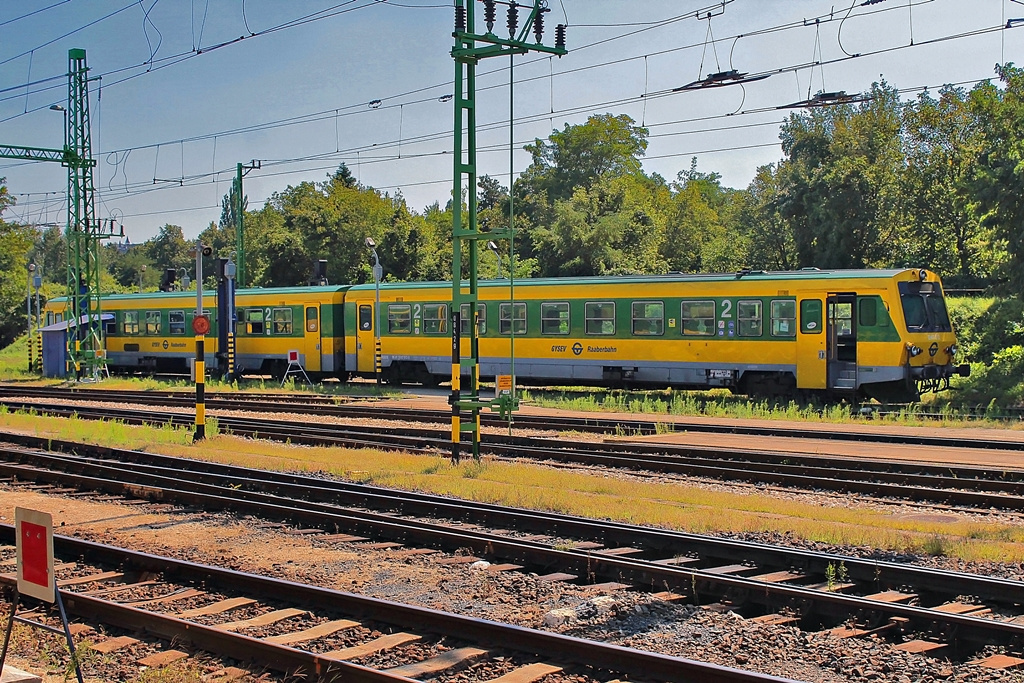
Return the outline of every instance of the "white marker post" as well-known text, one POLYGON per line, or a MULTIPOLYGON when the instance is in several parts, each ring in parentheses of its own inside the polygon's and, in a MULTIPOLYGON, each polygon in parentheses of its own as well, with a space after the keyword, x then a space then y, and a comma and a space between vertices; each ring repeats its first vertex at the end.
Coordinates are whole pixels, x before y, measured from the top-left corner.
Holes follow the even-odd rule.
POLYGON ((85 683, 78 663, 66 613, 54 575, 53 531, 52 516, 48 513, 17 507, 15 512, 17 571, 17 583, 0 658, 0 672, 3 667, 9 647, 10 636, 15 622, 21 623, 59 634, 63 634, 66 638, 79 683, 85 683), (21 594, 45 602, 57 604, 62 622, 63 630, 17 616, 21 594))

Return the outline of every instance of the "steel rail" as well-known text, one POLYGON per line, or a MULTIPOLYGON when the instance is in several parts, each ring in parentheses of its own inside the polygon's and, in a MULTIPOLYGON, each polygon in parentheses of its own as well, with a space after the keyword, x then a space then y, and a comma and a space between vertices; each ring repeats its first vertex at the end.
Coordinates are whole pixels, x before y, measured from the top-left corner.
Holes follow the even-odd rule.
MULTIPOLYGON (((587 667, 668 681, 722 683, 795 683, 787 679, 588 640, 349 593, 311 585, 135 551, 59 535, 54 535, 55 553, 117 566, 130 566, 140 571, 154 572, 177 581, 218 587, 230 592, 288 601, 343 613, 472 642, 484 643, 587 667)), ((284 646, 281 656, 292 657, 293 661, 312 674, 332 673, 331 668, 343 664, 284 646)), ((152 613, 121 605, 123 611, 109 608, 112 619, 126 619, 129 623, 111 622, 128 628, 149 629, 152 613)), ((338 667, 338 673, 352 673, 355 680, 378 681, 404 681, 411 680, 349 664, 338 667)), ((92 615, 90 609, 105 601, 78 594, 68 594, 67 605, 75 613, 88 618, 92 615)), ((182 636, 203 650, 207 631, 216 629, 182 621, 186 626, 182 636)), ((0 541, 13 545, 15 539, 13 525, 0 524, 0 541)), ((243 637, 237 643, 259 647, 264 641, 243 637)), ((229 655, 243 660, 251 659, 242 648, 229 655)), ((165 624, 161 628, 174 629, 177 625, 165 624)))
MULTIPOLYGON (((188 491, 181 479, 129 471, 124 465, 107 466, 64 457, 34 454, 29 458, 35 465, 0 465, 0 474, 63 485, 87 486, 98 490, 163 501, 250 514, 323 528, 381 535, 406 543, 451 549, 468 547, 481 554, 538 567, 559 567, 595 581, 600 578, 689 593, 692 598, 713 596, 756 605, 768 613, 786 607, 797 608, 802 618, 847 619, 853 614, 876 625, 887 618, 905 618, 910 626, 922 631, 935 630, 937 625, 952 644, 965 643, 976 649, 990 643, 1012 643, 1024 640, 1024 624, 969 616, 794 585, 789 585, 611 555, 553 548, 521 539, 511 539, 502 535, 413 520, 400 520, 391 515, 342 511, 335 506, 286 499, 266 494, 192 482, 188 491)), ((975 586, 989 585, 985 592, 996 594, 997 587, 1004 588, 1004 597, 1012 587, 1019 595, 1024 583, 992 579, 970 582, 964 575, 947 575, 955 581, 950 596, 960 596, 975 586)))
MULTIPOLYGON (((768 465, 755 462, 763 453, 746 450, 723 451, 707 448, 676 447, 659 444, 585 443, 495 435, 484 447, 485 453, 512 458, 528 458, 597 466, 645 470, 734 481, 766 483, 967 506, 1016 510, 1024 510, 1024 483, 1013 479, 1024 472, 988 472, 985 478, 978 478, 979 469, 932 465, 929 473, 889 472, 900 464, 883 460, 882 469, 847 468, 855 459, 811 457, 808 464, 798 465, 778 461, 800 459, 799 454, 776 455, 768 465), (714 464, 722 458, 735 465, 714 464), (945 470, 948 476, 930 473, 945 470)), ((293 421, 218 416, 218 423, 225 431, 244 436, 255 436, 308 445, 330 445, 357 448, 397 448, 420 452, 438 452, 451 445, 447 435, 439 431, 404 429, 400 435, 390 428, 358 425, 306 424, 297 432, 293 421)), ((185 414, 152 413, 133 409, 57 406, 36 403, 6 401, 9 407, 58 415, 105 419, 112 418, 135 423, 170 423, 186 427, 192 420, 185 414)))
MULTIPOLYGON (((838 429, 807 429, 799 426, 771 425, 710 424, 702 421, 673 419, 669 421, 626 419, 600 417, 540 416, 520 414, 515 416, 515 425, 525 429, 575 430, 606 433, 623 430, 645 434, 655 434, 658 430, 798 438, 910 445, 937 446, 961 448, 1024 451, 1024 440, 977 438, 966 440, 942 435, 904 434, 853 431, 838 429)), ((439 410, 362 406, 333 405, 333 397, 304 397, 286 401, 290 412, 326 414, 342 417, 387 419, 443 423, 451 414, 439 410)), ((171 392, 128 392, 88 389, 51 389, 43 387, 23 388, 0 384, 0 396, 31 396, 43 398, 56 398, 103 401, 102 394, 109 393, 108 400, 149 404, 188 406, 189 397, 171 392)), ((269 400, 265 397, 250 398, 244 393, 233 394, 229 399, 212 392, 209 397, 212 406, 219 409, 281 411, 282 400, 276 398, 269 400)), ((488 426, 507 426, 496 416, 484 414, 481 421, 488 426)))

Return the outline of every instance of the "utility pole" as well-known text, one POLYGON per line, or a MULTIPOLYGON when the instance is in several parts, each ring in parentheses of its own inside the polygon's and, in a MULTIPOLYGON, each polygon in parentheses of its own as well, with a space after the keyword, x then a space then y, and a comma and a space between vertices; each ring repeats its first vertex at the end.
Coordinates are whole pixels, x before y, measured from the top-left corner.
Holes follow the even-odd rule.
POLYGON ((245 286, 247 276, 245 256, 244 217, 245 206, 243 194, 243 178, 252 170, 257 170, 261 168, 261 161, 253 160, 248 164, 238 163, 233 188, 235 192, 236 234, 236 269, 235 286, 240 288, 245 286))
POLYGON ((93 171, 96 163, 91 154, 91 142, 88 88, 89 79, 85 49, 69 49, 68 92, 67 108, 55 105, 50 108, 65 113, 65 138, 63 150, 0 145, 0 158, 58 162, 68 169, 68 218, 65 237, 68 245, 67 277, 68 319, 75 327, 75 334, 68 339, 68 362, 78 378, 85 376, 96 379, 105 365, 100 290, 100 240, 115 237, 112 220, 108 227, 95 217, 95 194, 93 171))
MULTIPOLYGON (((477 135, 476 66, 480 59, 540 52, 561 56, 565 54, 565 25, 556 26, 555 47, 542 45, 544 14, 548 13, 547 0, 534 0, 521 5, 514 1, 482 0, 487 33, 477 34, 475 26, 475 0, 455 0, 455 44, 451 52, 456 65, 454 101, 454 143, 452 310, 452 377, 450 402, 452 406, 452 460, 460 460, 461 433, 471 432, 473 458, 480 458, 480 412, 482 408, 495 409, 508 416, 518 406, 514 393, 491 400, 481 400, 479 394, 479 342, 477 324, 479 240, 512 239, 512 229, 479 233, 477 218, 477 135), (505 6, 508 38, 501 38, 493 32, 498 4, 505 6), (468 356, 464 356, 461 335, 462 306, 467 304, 469 317, 468 356), (461 202, 464 180, 468 189, 468 210, 464 217, 461 202), (462 391, 461 382, 464 370, 469 376, 468 392, 462 391), (530 11, 520 30, 520 8, 530 11), (468 283, 463 284, 463 262, 468 264, 468 283), (463 411, 469 413, 469 421, 462 422, 463 411), (528 41, 532 30, 536 42, 528 41), (463 130, 468 144, 463 145, 463 130)), ((511 340, 515 332, 514 305, 509 330, 511 340)))

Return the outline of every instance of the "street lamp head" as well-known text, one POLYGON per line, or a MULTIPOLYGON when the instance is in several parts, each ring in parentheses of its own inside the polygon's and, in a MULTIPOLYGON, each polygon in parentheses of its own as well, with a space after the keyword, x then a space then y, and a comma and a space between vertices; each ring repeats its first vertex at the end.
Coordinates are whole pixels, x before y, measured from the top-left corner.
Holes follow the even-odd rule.
POLYGON ((66 111, 66 108, 63 106, 58 104, 54 104, 49 107, 50 110, 57 111, 66 111))
POLYGON ((147 265, 146 264, 142 264, 140 268, 141 272, 145 273, 147 269, 147 265))
POLYGON ((29 263, 28 266, 28 272, 31 273, 35 272, 37 266, 33 263, 29 263))
POLYGON ((365 245, 369 248, 374 249, 376 245, 375 242, 372 237, 366 237, 364 241, 365 245))
POLYGON ((487 243, 487 247, 491 250, 497 252, 498 248, 495 242, 493 241, 488 241, 487 243))

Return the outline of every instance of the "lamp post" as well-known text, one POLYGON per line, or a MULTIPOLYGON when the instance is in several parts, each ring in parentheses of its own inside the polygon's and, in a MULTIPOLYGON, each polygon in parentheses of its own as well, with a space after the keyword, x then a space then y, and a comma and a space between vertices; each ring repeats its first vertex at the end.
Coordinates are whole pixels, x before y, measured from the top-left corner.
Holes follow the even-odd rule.
POLYGON ((498 263, 497 279, 502 279, 501 257, 500 253, 496 244, 494 241, 487 241, 487 247, 496 255, 498 263))
POLYGON ((35 290, 35 327, 36 333, 35 338, 36 344, 37 362, 41 371, 42 365, 41 330, 42 324, 42 320, 40 296, 42 264, 37 266, 34 276, 32 278, 32 283, 35 290))
POLYGON ((374 362, 376 379, 377 385, 381 384, 381 349, 380 316, 380 280, 382 276, 383 270, 380 264, 378 255, 375 248, 375 241, 370 237, 365 237, 365 244, 370 250, 373 257, 373 264, 372 269, 375 285, 375 327, 374 331, 375 349, 374 362))
POLYGON ((28 371, 32 373, 33 367, 33 350, 32 327, 32 296, 31 292, 32 278, 37 266, 33 263, 29 263, 27 267, 27 293, 26 306, 27 316, 26 320, 27 324, 27 338, 26 336, 28 351, 28 371))
POLYGON ((141 264, 139 272, 139 292, 141 295, 143 288, 143 278, 147 268, 146 264, 141 264))
POLYGON ((191 282, 188 276, 187 268, 183 267, 178 268, 178 273, 177 279, 180 284, 181 291, 189 290, 191 282))

